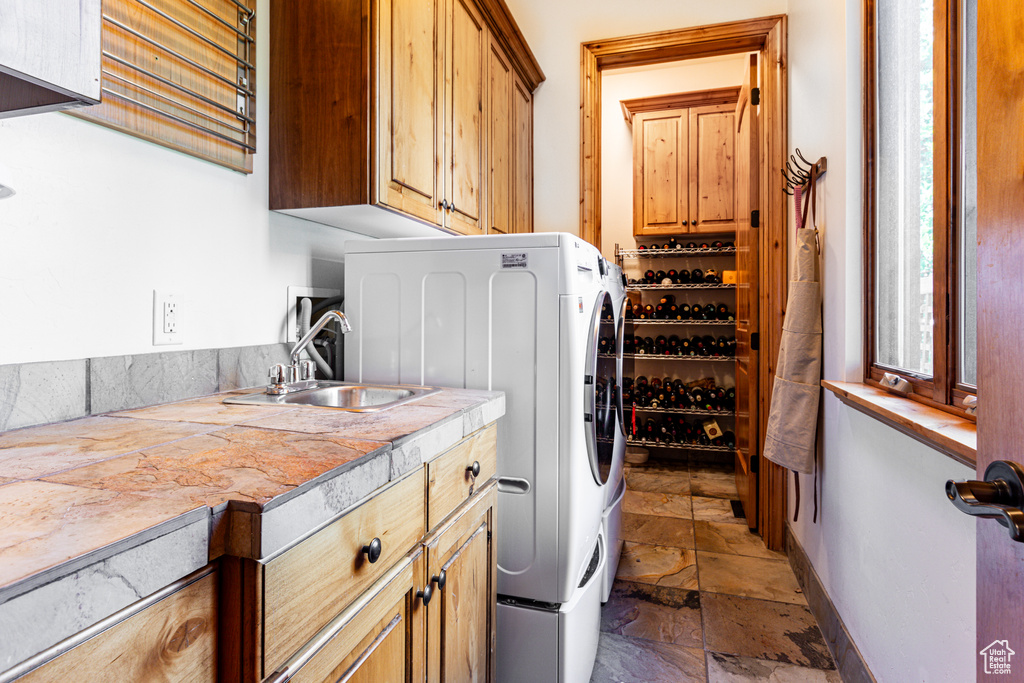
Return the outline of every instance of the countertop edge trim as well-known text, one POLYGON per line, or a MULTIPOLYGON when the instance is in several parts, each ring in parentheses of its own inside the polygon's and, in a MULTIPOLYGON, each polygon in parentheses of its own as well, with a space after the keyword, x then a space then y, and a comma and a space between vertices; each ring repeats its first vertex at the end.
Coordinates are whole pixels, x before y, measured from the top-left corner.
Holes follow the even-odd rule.
POLYGON ((858 382, 842 382, 822 380, 820 385, 834 394, 844 404, 887 425, 943 454, 961 464, 974 468, 977 460, 976 435, 973 443, 955 438, 946 432, 944 427, 970 427, 976 431, 976 426, 973 422, 913 401, 858 382), (923 409, 944 421, 938 426, 919 418, 919 413, 923 409))

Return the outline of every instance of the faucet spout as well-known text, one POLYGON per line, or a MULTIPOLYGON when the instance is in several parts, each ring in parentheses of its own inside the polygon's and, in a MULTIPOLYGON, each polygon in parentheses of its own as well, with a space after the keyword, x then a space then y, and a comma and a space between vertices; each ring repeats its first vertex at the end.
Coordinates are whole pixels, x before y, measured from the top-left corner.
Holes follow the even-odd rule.
POLYGON ((312 340, 330 321, 335 320, 339 323, 342 334, 353 331, 351 325, 343 312, 336 310, 328 310, 293 347, 290 354, 291 362, 292 366, 297 366, 299 362, 299 354, 312 340))

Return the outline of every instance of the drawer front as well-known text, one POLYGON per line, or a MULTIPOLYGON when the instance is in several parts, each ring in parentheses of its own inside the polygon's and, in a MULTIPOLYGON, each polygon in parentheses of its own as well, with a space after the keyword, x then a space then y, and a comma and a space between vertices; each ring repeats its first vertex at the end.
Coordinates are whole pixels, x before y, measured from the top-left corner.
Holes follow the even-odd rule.
POLYGON ((433 529, 484 484, 496 474, 496 449, 497 427, 493 424, 476 432, 428 464, 428 509, 427 528, 433 529), (479 465, 479 472, 475 477, 471 471, 475 463, 479 465))
POLYGON ((199 579, 182 581, 183 588, 142 609, 18 679, 20 683, 36 683, 66 681, 153 681, 214 682, 217 678, 217 612, 218 576, 207 568, 199 579))
POLYGON ((410 551, 424 534, 424 482, 422 472, 418 471, 384 490, 336 521, 265 565, 263 579, 264 672, 273 671, 410 551), (376 562, 370 563, 363 550, 375 537, 381 541, 381 552, 376 562))

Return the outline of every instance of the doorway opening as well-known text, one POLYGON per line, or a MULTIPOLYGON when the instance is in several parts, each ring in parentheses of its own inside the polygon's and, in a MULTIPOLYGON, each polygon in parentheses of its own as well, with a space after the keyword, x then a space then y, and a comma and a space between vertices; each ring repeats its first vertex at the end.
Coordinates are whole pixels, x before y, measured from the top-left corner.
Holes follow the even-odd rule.
MULTIPOLYGON (((754 202, 749 209, 758 213, 746 216, 747 238, 755 267, 756 312, 750 328, 759 332, 748 342, 760 359, 751 370, 750 381, 756 384, 756 415, 750 436, 750 468, 757 476, 755 509, 746 513, 756 515, 756 525, 770 549, 783 548, 787 502, 786 471, 757 457, 763 443, 781 333, 788 274, 785 195, 770 170, 783 167, 787 148, 787 127, 786 17, 782 15, 749 20, 591 42, 581 45, 581 159, 580 236, 601 249, 602 245, 602 72, 614 70, 754 53, 758 54, 759 124, 755 154, 758 160, 751 174, 754 202)), ((741 230, 736 229, 739 244, 741 230)), ((737 332, 737 344, 743 347, 737 332)))

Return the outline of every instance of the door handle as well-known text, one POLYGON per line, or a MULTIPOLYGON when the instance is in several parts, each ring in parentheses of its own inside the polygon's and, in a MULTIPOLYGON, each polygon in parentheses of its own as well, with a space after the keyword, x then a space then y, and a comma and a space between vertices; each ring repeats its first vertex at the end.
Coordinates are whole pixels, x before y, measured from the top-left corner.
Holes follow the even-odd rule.
POLYGON ((1024 468, 1014 462, 1001 460, 991 462, 985 470, 984 481, 971 480, 960 482, 949 480, 946 484, 946 494, 956 508, 967 514, 984 518, 993 518, 1006 528, 1014 541, 1024 542, 1024 468))

